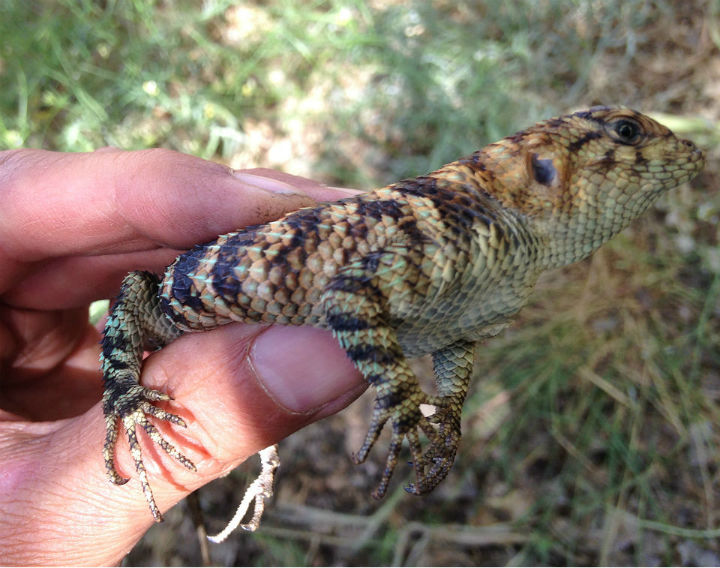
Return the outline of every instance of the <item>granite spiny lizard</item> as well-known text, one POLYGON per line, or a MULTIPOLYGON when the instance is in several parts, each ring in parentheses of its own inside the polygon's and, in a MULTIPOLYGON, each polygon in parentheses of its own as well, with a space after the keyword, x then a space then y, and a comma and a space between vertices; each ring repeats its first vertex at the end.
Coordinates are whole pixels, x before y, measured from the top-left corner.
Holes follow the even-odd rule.
MULTIPOLYGON (((389 452, 375 498, 385 494, 404 440, 408 441, 417 480, 407 490, 418 495, 431 491, 446 476, 454 460, 461 435, 461 410, 472 372, 474 345, 500 332, 525 303, 541 272, 582 260, 639 216, 664 192, 692 179, 703 167, 703 152, 646 116, 625 108, 597 107, 544 121, 419 178, 405 180, 366 194, 293 212, 274 222, 229 233, 180 255, 161 278, 146 272, 129 273, 105 327, 102 361, 105 385, 103 401, 107 427, 104 457, 109 478, 117 485, 126 481, 114 469, 114 454, 119 425, 122 420, 147 501, 156 520, 162 518, 152 496, 135 431, 141 425, 153 441, 191 470, 195 466, 157 432, 147 416, 183 425, 183 420, 152 405, 169 396, 140 386, 143 348, 163 346, 185 332, 206 330, 235 321, 315 326, 330 329, 348 356, 377 393, 369 431, 354 461, 364 462, 386 422, 392 430, 389 452), (432 354, 437 394, 428 396, 420 387, 405 358, 432 354), (427 418, 420 410, 420 404, 435 405, 436 412, 427 418), (421 433, 429 439, 424 448, 421 433)), ((255 499, 255 514, 248 528, 257 528, 264 498, 272 491, 272 474, 276 465, 273 447, 264 461, 264 482, 248 496, 255 499)))

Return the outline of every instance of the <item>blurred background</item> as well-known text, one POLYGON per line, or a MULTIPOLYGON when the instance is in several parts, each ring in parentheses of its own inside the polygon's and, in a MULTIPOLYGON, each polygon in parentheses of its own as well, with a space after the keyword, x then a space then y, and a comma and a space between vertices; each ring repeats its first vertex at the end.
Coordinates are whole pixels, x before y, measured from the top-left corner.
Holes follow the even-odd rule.
MULTIPOLYGON (((163 524, 153 527, 126 560, 127 564, 374 565, 490 565, 507 564, 720 565, 720 246, 720 1, 573 0, 401 1, 392 0, 264 1, 10 1, 0 2, 0 149, 28 146, 67 151, 90 151, 109 144, 127 149, 162 146, 238 167, 266 166, 344 186, 369 189, 425 173, 541 119, 597 104, 623 104, 648 113, 705 148, 708 166, 696 180, 664 197, 659 205, 588 260, 547 275, 513 327, 479 349, 474 383, 464 413, 464 440, 450 476, 433 494, 420 499, 404 493, 412 468, 400 467, 384 502, 369 498, 385 458, 382 440, 365 465, 354 467, 348 456, 359 447, 369 420, 370 394, 340 414, 293 435, 281 445, 282 466, 275 497, 258 534, 236 533, 205 556, 184 503, 172 510, 163 524)), ((217 532, 230 517, 257 465, 250 463, 198 493, 209 532, 217 532)), ((427 360, 416 361, 418 375, 429 376, 427 360)))

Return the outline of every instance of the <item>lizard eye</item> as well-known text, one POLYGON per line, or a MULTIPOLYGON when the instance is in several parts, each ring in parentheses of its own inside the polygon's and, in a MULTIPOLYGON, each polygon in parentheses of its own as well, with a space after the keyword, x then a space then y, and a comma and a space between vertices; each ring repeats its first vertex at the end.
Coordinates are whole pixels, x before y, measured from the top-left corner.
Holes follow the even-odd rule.
POLYGON ((611 131, 618 142, 629 145, 635 145, 641 141, 643 133, 641 125, 635 120, 629 118, 625 118, 616 121, 611 126, 611 131))

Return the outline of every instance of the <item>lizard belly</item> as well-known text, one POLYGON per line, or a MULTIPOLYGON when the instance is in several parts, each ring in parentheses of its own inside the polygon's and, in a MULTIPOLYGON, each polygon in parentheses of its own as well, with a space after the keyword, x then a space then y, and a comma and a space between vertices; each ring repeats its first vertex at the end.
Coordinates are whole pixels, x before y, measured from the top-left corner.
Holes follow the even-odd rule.
POLYGON ((419 356, 434 352, 460 340, 475 342, 494 336, 508 326, 513 316, 520 310, 526 299, 527 294, 505 294, 499 301, 494 293, 486 297, 481 297, 469 305, 462 299, 456 298, 452 301, 434 302, 417 312, 410 314, 397 325, 398 341, 405 355, 409 357, 419 356))

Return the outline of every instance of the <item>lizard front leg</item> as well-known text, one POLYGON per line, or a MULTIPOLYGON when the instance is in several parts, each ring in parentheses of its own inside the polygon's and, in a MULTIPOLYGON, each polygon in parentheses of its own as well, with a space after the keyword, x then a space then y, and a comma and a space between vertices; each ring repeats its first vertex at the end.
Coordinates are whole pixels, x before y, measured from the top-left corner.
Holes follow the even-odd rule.
POLYGON ((441 454, 442 441, 429 419, 423 415, 420 409, 421 404, 441 404, 442 400, 438 397, 432 397, 423 392, 399 345, 394 328, 387 323, 382 307, 379 292, 361 279, 346 276, 333 282, 323 297, 328 325, 349 357, 368 382, 375 387, 377 393, 371 423, 363 444, 353 459, 358 465, 366 459, 386 423, 390 422, 392 434, 384 471, 379 484, 372 496, 379 499, 385 495, 391 477, 397 464, 403 441, 408 440, 416 476, 416 483, 412 485, 414 493, 426 493, 437 483, 427 479, 425 465, 428 461, 424 456, 420 438, 421 431, 430 439, 430 447, 425 454, 436 456, 441 454))
POLYGON ((434 444, 423 454, 424 466, 428 468, 424 490, 411 484, 407 489, 410 493, 419 494, 431 491, 446 477, 454 461, 461 437, 461 421, 462 407, 467 394, 472 373, 474 356, 474 342, 460 341, 432 353, 434 372, 438 397, 436 412, 429 417, 430 421, 438 427, 437 433, 440 443, 434 444))

